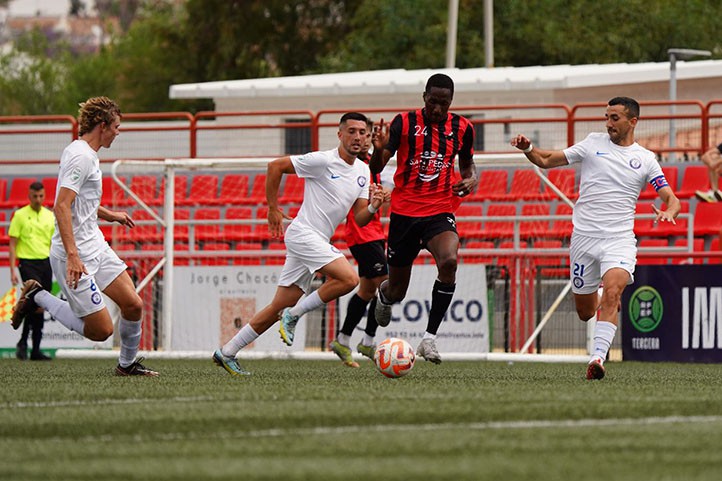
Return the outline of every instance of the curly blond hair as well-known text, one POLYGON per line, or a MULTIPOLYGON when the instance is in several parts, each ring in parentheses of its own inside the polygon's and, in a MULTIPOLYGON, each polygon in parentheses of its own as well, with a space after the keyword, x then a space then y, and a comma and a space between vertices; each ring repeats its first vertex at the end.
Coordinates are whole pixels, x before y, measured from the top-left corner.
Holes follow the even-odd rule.
POLYGON ((119 106, 112 100, 103 96, 90 98, 79 104, 80 107, 78 116, 79 132, 81 136, 90 132, 99 124, 104 122, 109 125, 113 123, 116 116, 121 117, 122 115, 119 106))

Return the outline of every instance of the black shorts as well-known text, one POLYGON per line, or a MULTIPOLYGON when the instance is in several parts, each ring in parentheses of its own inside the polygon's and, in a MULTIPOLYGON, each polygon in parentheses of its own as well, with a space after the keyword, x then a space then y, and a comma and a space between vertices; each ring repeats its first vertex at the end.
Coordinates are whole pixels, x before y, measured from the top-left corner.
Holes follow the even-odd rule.
POLYGON ((451 231, 458 234, 454 215, 450 213, 443 213, 425 217, 410 217, 391 213, 390 218, 387 257, 388 265, 396 267, 405 267, 412 264, 422 248, 426 248, 427 243, 435 236, 446 231, 451 231))
POLYGON ((388 274, 388 268, 386 262, 386 258, 384 250, 386 243, 382 240, 377 240, 349 247, 351 253, 358 264, 358 268, 359 276, 371 279, 388 274))
POLYGON ((30 279, 35 279, 42 285, 45 290, 51 291, 52 287, 52 270, 49 259, 49 258, 45 259, 19 259, 18 267, 22 280, 26 281, 30 279))

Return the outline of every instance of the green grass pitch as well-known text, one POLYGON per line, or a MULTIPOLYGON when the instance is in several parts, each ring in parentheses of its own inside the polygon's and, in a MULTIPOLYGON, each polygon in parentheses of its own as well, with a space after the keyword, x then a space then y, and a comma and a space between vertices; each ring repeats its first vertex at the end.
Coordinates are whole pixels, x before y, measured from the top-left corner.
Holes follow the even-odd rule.
POLYGON ((602 381, 585 381, 583 365, 479 362, 448 362, 438 366, 419 361, 412 372, 403 379, 385 379, 367 360, 356 370, 343 367, 340 362, 253 360, 242 364, 254 374, 246 378, 234 378, 208 360, 149 360, 145 364, 162 372, 159 378, 123 378, 112 376, 113 360, 55 360, 45 363, 0 360, 0 480, 386 480, 401 479, 434 480, 716 480, 722 479, 722 365, 608 363, 608 376, 602 381))

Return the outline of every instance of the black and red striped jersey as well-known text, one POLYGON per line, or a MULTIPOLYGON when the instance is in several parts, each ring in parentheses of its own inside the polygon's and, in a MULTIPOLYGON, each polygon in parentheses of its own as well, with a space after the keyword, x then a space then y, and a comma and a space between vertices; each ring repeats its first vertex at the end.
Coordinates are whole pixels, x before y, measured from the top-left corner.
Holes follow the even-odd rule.
POLYGON ((398 114, 390 124, 389 141, 385 148, 396 155, 397 170, 394 176, 395 187, 392 193, 391 211, 404 216, 417 217, 429 216, 441 213, 453 213, 459 205, 459 197, 453 195, 451 187, 461 178, 455 169, 454 161, 457 155, 463 159, 471 159, 473 155, 474 131, 473 126, 469 120, 457 114, 448 113, 445 122, 431 123, 425 118, 421 109, 414 111, 398 114))

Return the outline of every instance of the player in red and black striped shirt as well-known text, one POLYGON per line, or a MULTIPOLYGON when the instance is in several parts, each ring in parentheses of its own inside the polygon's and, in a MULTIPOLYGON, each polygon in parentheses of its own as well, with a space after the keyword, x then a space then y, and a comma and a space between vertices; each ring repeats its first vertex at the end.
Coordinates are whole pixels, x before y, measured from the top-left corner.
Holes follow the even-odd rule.
POLYGON ((478 183, 473 158, 474 129, 469 120, 448 111, 453 98, 454 86, 452 79, 444 74, 434 74, 428 80, 423 95, 424 109, 398 114, 387 129, 381 121, 373 136, 374 152, 369 165, 373 174, 380 172, 395 153, 397 168, 394 177, 387 254, 389 269, 389 279, 380 285, 376 307, 376 320, 381 327, 388 325, 391 317, 391 305, 404 299, 410 280, 412 265, 422 248, 426 248, 434 257, 438 272, 438 276, 432 291, 432 304, 424 337, 417 350, 417 354, 434 363, 441 363, 435 340, 437 331, 450 304, 454 293, 459 241, 454 214, 463 197, 473 192, 478 183), (457 156, 459 160, 459 175, 455 172, 454 161, 457 156))

